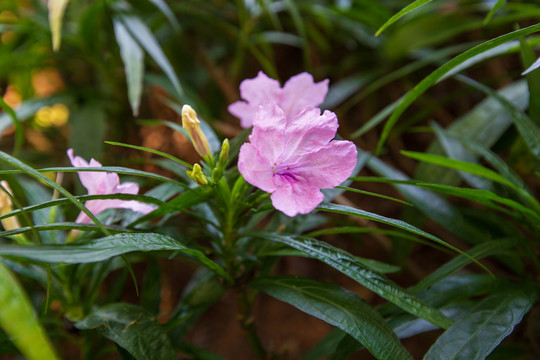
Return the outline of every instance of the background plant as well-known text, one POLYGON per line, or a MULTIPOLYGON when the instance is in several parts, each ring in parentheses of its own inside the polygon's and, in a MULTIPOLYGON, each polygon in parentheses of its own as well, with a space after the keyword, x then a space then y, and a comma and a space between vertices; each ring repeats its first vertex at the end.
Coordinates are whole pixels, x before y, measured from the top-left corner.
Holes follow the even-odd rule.
MULTIPOLYGON (((538 223, 538 124, 540 120, 537 71, 521 74, 536 61, 538 5, 533 1, 350 1, 164 2, 72 1, 65 8, 58 51, 53 51, 48 8, 41 3, 11 0, 1 9, 2 37, 0 76, 5 102, 0 120, 5 179, 11 184, 13 209, 3 220, 19 218, 21 228, 4 230, 0 251, 4 265, 16 273, 56 348, 68 359, 69 344, 75 344, 84 358, 116 353, 125 358, 171 358, 175 352, 196 358, 216 358, 208 349, 232 357, 226 348, 196 347, 193 328, 212 305, 233 294, 242 327, 255 355, 312 359, 331 354, 330 359, 365 357, 365 352, 354 353, 363 345, 377 358, 409 358, 389 328, 401 338, 415 358, 509 358, 538 356, 535 334, 538 223), (247 190, 236 182, 235 155, 246 134, 238 131, 238 121, 225 112, 228 104, 238 99, 237 84, 261 70, 282 80, 306 70, 319 80, 330 77, 330 92, 323 107, 338 113, 341 135, 359 144, 361 170, 351 187, 330 192, 328 200, 341 193, 333 204, 323 204, 315 214, 289 219, 275 212, 263 201, 258 210, 242 212, 258 195, 241 197, 247 190), (144 219, 116 210, 99 217, 103 225, 82 225, 71 222, 78 212, 74 199, 61 185, 72 189, 69 173, 63 182, 35 169, 66 164, 65 150, 71 145, 80 156, 116 165, 115 154, 131 161, 130 167, 103 167, 145 183, 146 196, 118 197, 160 204, 160 212, 144 219), (250 315, 260 290, 338 327, 311 349, 281 351, 267 339, 254 337, 264 326, 250 315), (202 126, 216 155, 224 136, 232 140, 222 199, 189 181, 182 160, 198 161, 193 151, 167 129, 181 131, 175 122, 181 103, 190 103, 213 128, 202 126), (170 262, 194 276, 183 284, 183 293, 161 322, 154 320, 163 305, 159 288, 166 289, 170 262), (329 271, 331 285, 316 276, 292 278, 300 256, 319 260, 346 276, 329 271), (250 218, 233 248, 216 246, 231 215, 250 218), (104 144, 105 139, 119 143, 140 144, 175 155, 163 158, 104 144), (471 259, 432 245, 444 242, 458 247, 484 263, 497 277, 475 266, 467 267, 471 259), (404 200, 413 207, 388 200, 369 201, 366 190, 404 200), (77 241, 67 245, 66 230, 84 230, 77 241), (171 137, 178 148, 148 139, 157 135, 171 137), (349 288, 372 300, 370 306, 341 287, 349 288), (134 295, 130 263, 139 285, 140 295, 134 295), (146 171, 129 169, 146 157, 146 171), (77 333, 63 323, 64 316, 79 329, 77 333), (388 227, 362 221, 366 218, 394 226, 388 227), (51 88, 46 91, 39 84, 40 75, 51 88), (173 254, 183 261, 166 260, 173 254), (95 351, 106 343, 104 354, 95 351), (161 119, 137 123, 135 119, 161 119), (415 351, 415 343, 428 344, 415 351), (435 325, 446 330, 433 333, 435 325), (373 293, 389 301, 383 304, 373 293)), ((2 352, 17 352, 5 334, 2 352)), ((7 276, 2 289, 18 289, 7 276)), ((64 173, 73 169, 53 168, 53 172, 64 173)))

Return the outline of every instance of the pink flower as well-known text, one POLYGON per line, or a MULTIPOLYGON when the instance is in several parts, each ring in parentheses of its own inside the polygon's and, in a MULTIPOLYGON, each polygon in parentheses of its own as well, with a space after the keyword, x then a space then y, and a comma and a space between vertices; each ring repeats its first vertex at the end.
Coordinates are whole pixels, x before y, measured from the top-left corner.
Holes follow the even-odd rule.
POLYGON ((240 85, 240 91, 241 97, 246 101, 238 101, 229 105, 228 109, 231 114, 237 117, 241 120, 241 125, 244 129, 252 126, 254 118, 259 106, 268 102, 278 105, 283 111, 287 118, 293 118, 303 110, 308 107, 317 107, 323 102, 328 90, 328 78, 316 84, 309 73, 304 72, 291 77, 282 88, 277 80, 271 79, 260 70, 256 78, 243 80, 240 85))
MULTIPOLYGON (((97 172, 78 172, 79 177, 82 184, 88 191, 89 195, 127 194, 137 194, 139 190, 138 184, 130 182, 119 183, 119 177, 117 173, 97 172)), ((155 209, 155 207, 138 201, 132 200, 102 199, 104 200, 89 200, 84 204, 95 216, 107 209, 114 208, 123 208, 128 209, 145 214, 155 209)), ((73 154, 73 149, 69 149, 67 152, 69 159, 74 167, 99 167, 103 166, 97 161, 92 158, 89 163, 82 158, 73 154)), ((90 218, 82 211, 76 220, 77 223, 90 223, 90 218)))
POLYGON ((351 142, 333 140, 339 125, 336 115, 326 110, 321 116, 319 108, 306 108, 293 119, 287 118, 286 114, 276 105, 268 104, 259 107, 255 117, 253 131, 249 138, 250 142, 242 145, 239 156, 238 167, 247 182, 267 192, 272 193, 271 198, 274 207, 289 216, 310 213, 324 198, 320 188, 332 188, 340 184, 350 176, 356 164, 357 158, 355 145, 351 142))

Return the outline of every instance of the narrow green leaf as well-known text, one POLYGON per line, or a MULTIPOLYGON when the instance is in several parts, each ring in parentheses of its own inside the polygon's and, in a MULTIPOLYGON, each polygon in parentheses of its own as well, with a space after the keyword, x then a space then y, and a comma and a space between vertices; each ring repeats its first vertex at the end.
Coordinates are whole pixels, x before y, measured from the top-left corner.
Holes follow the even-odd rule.
MULTIPOLYGON (((92 171, 101 172, 112 172, 120 174, 145 177, 148 178, 164 182, 172 183, 179 186, 183 188, 189 187, 185 184, 170 178, 165 177, 161 175, 156 174, 139 170, 121 167, 113 166, 103 166, 101 167, 85 167, 81 168, 73 167, 54 167, 48 168, 36 169, 34 170, 40 173, 53 172, 94 172, 92 171)), ((1 170, 0 175, 10 174, 25 173, 21 170, 1 170)))
POLYGON ((482 300, 465 315, 458 320, 444 333, 438 339, 425 356, 424 360, 466 359, 471 360, 484 360, 502 340, 511 333, 514 328, 531 308, 536 298, 537 289, 534 287, 521 285, 512 287, 508 286, 503 290, 482 300))
POLYGON ((157 209, 141 217, 131 224, 129 226, 135 226, 135 225, 156 217, 162 216, 175 211, 184 211, 191 207, 204 202, 212 196, 212 192, 207 189, 196 188, 188 190, 166 203, 162 205, 157 209))
POLYGON ((403 359, 412 359, 411 355, 407 352, 396 336, 377 311, 358 296, 337 286, 305 278, 285 277, 268 277, 257 279, 249 284, 255 288, 296 307, 300 310, 329 323, 339 328, 352 336, 361 343, 378 359, 398 360, 403 359))
POLYGON ((454 68, 474 56, 487 51, 499 45, 507 42, 538 31, 540 30, 540 24, 536 24, 523 29, 517 30, 500 36, 496 38, 483 43, 457 56, 440 67, 425 78, 409 92, 404 97, 392 114, 385 125, 378 144, 377 152, 380 152, 382 146, 388 137, 392 128, 404 111, 422 94, 446 74, 454 68))
POLYGON ((540 58, 539 58, 522 73, 522 75, 526 75, 534 71, 540 67, 540 58))
POLYGON ((296 237, 266 233, 257 234, 257 236, 276 242, 284 244, 301 251, 327 264, 355 280, 372 291, 410 313, 424 319, 442 328, 447 328, 453 322, 437 310, 426 305, 393 282, 382 275, 373 271, 360 262, 352 255, 343 250, 334 247, 324 242, 309 238, 301 237, 296 237))
POLYGON ((1 151, 0 152, 0 160, 8 165, 21 171, 31 176, 36 179, 41 181, 50 187, 56 190, 67 198, 89 217, 93 223, 97 225, 99 228, 105 235, 109 235, 108 231, 95 216, 91 211, 87 209, 84 205, 65 189, 36 170, 27 165, 23 163, 17 159, 1 151))
POLYGON ((176 360, 177 357, 169 339, 155 317, 154 317, 143 308, 131 304, 123 303, 113 303, 96 309, 85 318, 74 325, 79 329, 84 330, 94 329, 103 336, 113 341, 127 351, 137 360, 176 360))
MULTIPOLYGON (((4 113, 8 115, 12 122, 15 128, 15 142, 13 152, 14 156, 17 156, 21 148, 22 144, 24 140, 24 135, 20 120, 14 110, 6 103, 2 97, 0 97, 0 106, 4 111, 4 113)), ((0 124, 0 133, 2 132, 0 124)))
POLYGON ((405 15, 419 7, 428 3, 432 1, 433 0, 417 0, 410 4, 394 15, 381 26, 377 31, 375 35, 376 36, 377 36, 381 33, 387 28, 398 20, 405 15))
POLYGON ((0 325, 5 332, 9 335, 10 339, 27 360, 54 360, 59 359, 56 355, 45 332, 39 324, 29 299, 24 291, 10 271, 6 268, 0 258, 0 325))
MULTIPOLYGON (((414 186, 408 186, 404 184, 415 185, 417 181, 412 181, 401 172, 391 167, 383 162, 378 158, 372 157, 367 165, 372 170, 377 174, 388 178, 368 178, 372 181, 394 182, 397 190, 409 201, 417 208, 451 231, 469 241, 477 241, 485 237, 484 233, 480 231, 474 226, 469 224, 457 209, 441 197, 435 194, 431 191, 414 186)), ((360 181, 358 177, 354 181, 360 181)))
POLYGON ((48 14, 51 33, 52 35, 52 43, 54 51, 58 51, 60 47, 61 41, 61 32, 63 16, 67 5, 70 0, 48 0, 48 6, 49 14, 48 14))
POLYGON ((505 4, 506 0, 497 0, 497 1, 493 6, 487 15, 484 21, 484 25, 488 24, 497 10, 505 4))
MULTIPOLYGON (((426 238, 463 255, 468 256, 462 251, 440 239, 437 237, 423 231, 403 221, 390 218, 362 210, 353 208, 346 206, 334 204, 320 204, 317 209, 332 212, 356 216, 393 226, 412 233, 426 238)), ((473 259, 473 261, 490 273, 488 269, 473 259)))
POLYGON ((116 19, 113 19, 115 37, 120 49, 120 54, 123 61, 128 90, 128 97, 133 115, 137 116, 138 114, 143 85, 144 63, 144 53, 136 41, 132 37, 122 22, 116 19))
POLYGON ((187 168, 188 169, 192 169, 193 167, 192 165, 172 155, 156 150, 145 147, 110 141, 106 141, 107 144, 125 147, 139 150, 147 152, 161 156, 178 163, 187 168))
POLYGON ((136 251, 178 251, 188 256, 192 257, 219 275, 227 279, 230 279, 229 275, 224 271, 222 267, 204 255, 201 251, 188 248, 179 242, 169 236, 163 234, 147 233, 121 233, 81 243, 76 243, 65 245, 51 245, 27 246, 0 244, 0 255, 9 255, 41 261, 53 263, 89 263, 102 261, 112 257, 136 251))
MULTIPOLYGON (((124 13, 117 13, 118 18, 125 26, 129 32, 149 54, 165 73, 173 85, 177 93, 181 95, 183 92, 179 81, 173 68, 153 34, 143 22, 137 17, 133 15, 128 15, 124 13)), ((115 7, 120 7, 126 3, 118 4, 115 7)))
MULTIPOLYGON (((529 108, 528 113, 530 118, 536 125, 540 125, 540 72, 529 72, 526 70, 523 74, 526 78, 529 91, 529 108)), ((537 62, 540 67, 540 59, 537 60, 536 55, 531 44, 523 38, 519 39, 521 45, 520 49, 522 64, 525 69, 529 69, 532 66, 537 62)))
POLYGON ((493 97, 503 105, 506 110, 512 115, 514 122, 520 134, 531 152, 536 158, 540 160, 540 128, 523 112, 506 99, 490 88, 467 77, 463 76, 458 76, 458 79, 463 82, 480 90, 493 97))
POLYGON ((381 194, 371 192, 344 186, 338 186, 335 188, 357 193, 380 198, 388 200, 393 201, 409 206, 414 206, 410 203, 393 197, 383 195, 381 194))
MULTIPOLYGON (((470 258, 460 255, 440 267, 436 270, 432 272, 410 289, 411 293, 417 293, 430 287, 435 284, 471 263, 470 258)), ((498 254, 518 244, 520 242, 516 239, 503 239, 499 240, 493 240, 476 246, 467 252, 468 256, 478 259, 498 254)))
POLYGON ((180 29, 180 25, 174 14, 170 8, 164 0, 148 0, 152 3, 163 13, 175 31, 179 31, 180 29))
POLYGON ((453 169, 462 171, 483 177, 490 180, 500 183, 514 189, 516 189, 515 185, 504 177, 493 171, 478 164, 461 161, 448 158, 443 156, 416 152, 402 151, 402 154, 413 159, 438 165, 453 169))

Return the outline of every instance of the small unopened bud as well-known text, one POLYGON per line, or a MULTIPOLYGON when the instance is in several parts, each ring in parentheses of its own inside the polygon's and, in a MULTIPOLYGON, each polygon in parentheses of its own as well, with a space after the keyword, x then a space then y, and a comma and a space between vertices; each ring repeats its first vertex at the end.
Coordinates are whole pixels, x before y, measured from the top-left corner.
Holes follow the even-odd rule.
MULTIPOLYGON (((1 181, 0 184, 3 189, 0 189, 0 215, 4 215, 12 211, 13 211, 13 207, 10 195, 8 194, 13 194, 9 186, 9 185, 6 181, 1 181)), ((21 228, 20 224, 15 216, 13 216, 1 220, 2 225, 6 231, 17 229, 21 228)))
POLYGON ((182 124, 183 128, 187 131, 191 138, 194 147, 198 154, 202 157, 207 161, 212 158, 212 155, 207 138, 202 131, 200 127, 200 122, 197 117, 196 113, 190 105, 184 105, 182 109, 182 124))
POLYGON ((216 182, 220 179, 223 174, 224 171, 227 163, 229 151, 230 149, 229 141, 226 137, 223 142, 217 165, 216 166, 212 173, 212 179, 215 183, 216 182))
POLYGON ((207 185, 208 181, 202 170, 201 166, 198 164, 194 164, 193 169, 192 171, 187 171, 187 175, 192 179, 199 185, 207 185))

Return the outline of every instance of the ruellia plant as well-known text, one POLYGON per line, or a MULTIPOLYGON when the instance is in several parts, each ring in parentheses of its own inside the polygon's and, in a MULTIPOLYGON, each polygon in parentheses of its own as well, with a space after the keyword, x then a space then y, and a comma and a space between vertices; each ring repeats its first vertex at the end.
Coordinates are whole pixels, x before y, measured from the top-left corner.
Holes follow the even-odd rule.
POLYGON ((540 61, 537 57, 540 6, 533 1, 286 1, 147 1, 101 0, 89 2, 7 0, 8 10, 0 9, 0 82, 23 98, 17 108, 4 90, 0 99, 0 163, 0 357, 34 360, 79 359, 302 359, 427 359, 528 359, 540 357, 538 326, 540 203, 540 61), (140 125, 166 128, 167 138, 186 140, 185 155, 131 141, 140 125), (61 80, 59 87, 41 96, 31 82, 45 68, 61 80), (134 118, 151 113, 152 100, 173 110, 182 122, 152 115, 137 123, 134 118), (384 256, 370 256, 370 241, 384 248, 384 256), (292 313, 316 322, 297 323, 286 318, 292 313), (387 212, 368 211, 373 203, 385 204, 387 212), (309 341, 300 345, 295 337, 308 333, 309 341), (103 157, 103 149, 126 157, 103 157), (293 75, 281 83, 277 73, 293 75), (325 331, 311 334, 314 323, 325 331))

